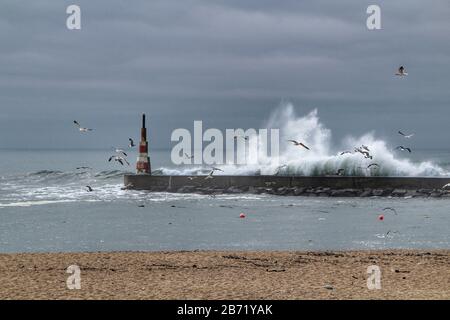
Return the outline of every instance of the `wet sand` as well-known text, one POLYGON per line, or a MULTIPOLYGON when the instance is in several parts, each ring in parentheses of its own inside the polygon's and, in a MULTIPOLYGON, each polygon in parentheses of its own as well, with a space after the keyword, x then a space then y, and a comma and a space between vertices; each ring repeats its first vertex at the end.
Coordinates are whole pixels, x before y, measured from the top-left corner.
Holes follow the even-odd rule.
POLYGON ((0 254, 0 299, 450 299, 450 251, 384 250, 380 251, 313 252, 243 252, 225 251, 153 252, 73 253, 46 253, 0 254), (66 283, 67 277, 66 268, 71 265, 78 265, 81 270, 81 290, 68 290, 66 283), (381 290, 368 290, 367 285, 367 268, 372 264, 381 268, 381 290))

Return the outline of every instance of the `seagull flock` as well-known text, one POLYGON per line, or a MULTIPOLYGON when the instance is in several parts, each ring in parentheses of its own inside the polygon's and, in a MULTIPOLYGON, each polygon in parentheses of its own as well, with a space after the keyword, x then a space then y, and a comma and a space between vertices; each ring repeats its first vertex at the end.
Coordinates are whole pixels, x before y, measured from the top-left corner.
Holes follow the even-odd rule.
MULTIPOLYGON (((127 152, 123 149, 122 148, 112 147, 115 153, 109 157, 108 162, 114 161, 115 162, 123 166, 126 164, 126 165, 130 166, 130 164, 126 158, 128 156, 127 152)), ((76 120, 74 120, 73 123, 78 129, 80 133, 87 133, 93 131, 94 129, 86 127, 81 126, 79 122, 76 120)), ((128 144, 128 148, 132 148, 136 146, 135 145, 133 138, 128 138, 129 143, 128 144)), ((80 166, 75 168, 77 169, 75 170, 92 170, 92 168, 87 166, 80 166)), ((89 186, 85 186, 87 192, 91 192, 95 190, 92 187, 88 185, 89 186)))
MULTIPOLYGON (((360 153, 365 159, 373 160, 373 156, 368 146, 362 144, 362 146, 354 148, 354 151, 348 151, 350 150, 340 152, 339 155, 342 156, 348 154, 360 153)), ((307 150, 311 150, 307 145, 302 142, 295 140, 291 139, 286 141, 291 142, 295 146, 302 147, 307 150)), ((400 66, 395 74, 395 75, 400 77, 404 77, 408 75, 404 66, 400 66)), ((380 169, 380 165, 377 163, 371 163, 365 167, 358 167, 358 168, 366 170, 380 169)), ((402 136, 403 138, 408 139, 412 138, 416 134, 412 133, 405 133, 399 129, 398 134, 402 136)), ((393 150, 406 151, 412 154, 412 148, 400 145, 393 150)), ((334 175, 341 176, 345 175, 345 168, 339 168, 334 175)), ((278 175, 283 167, 287 167, 285 165, 279 166, 276 170, 275 175, 278 175)))
MULTIPOLYGON (((358 153, 362 155, 366 159, 372 160, 373 156, 369 147, 365 145, 361 145, 360 147, 355 147, 353 152, 348 150, 340 152, 339 155, 342 156, 348 154, 353 154, 358 153)), ((380 169, 380 165, 377 163, 371 163, 365 167, 357 167, 364 170, 380 169)), ((312 150, 303 143, 296 140, 286 140, 291 143, 295 146, 299 146, 304 148, 308 150, 312 150)), ((412 148, 401 145, 393 149, 395 150, 406 151, 411 154, 412 148)), ((406 139, 411 139, 414 135, 414 133, 410 134, 406 134, 401 131, 398 131, 398 135, 399 134, 406 139)), ((345 175, 345 168, 340 168, 336 171, 335 175, 340 176, 345 175)), ((279 174, 282 168, 287 167, 285 165, 277 167, 275 175, 279 174)))
MULTIPOLYGON (((365 159, 370 159, 371 161, 374 157, 370 154, 371 151, 368 146, 364 145, 359 146, 361 147, 356 147, 353 152, 351 151, 343 151, 338 154, 342 156, 342 155, 358 153, 364 156, 365 159)), ((307 150, 311 150, 310 148, 303 143, 296 140, 288 140, 286 141, 291 142, 294 146, 299 146, 304 148, 307 150)), ((377 163, 371 163, 366 167, 357 167, 366 170, 379 169, 380 165, 377 163)), ((346 170, 343 168, 339 168, 335 173, 336 176, 344 176, 346 170)), ((284 165, 277 167, 276 171, 274 175, 279 175, 281 169, 287 167, 287 165, 284 165)))
MULTIPOLYGON (((126 165, 131 166, 127 159, 128 155, 126 151, 122 148, 112 147, 115 153, 109 157, 108 162, 114 161, 118 163, 122 166, 126 164, 126 165)), ((204 179, 213 179, 213 174, 217 171, 223 172, 222 168, 212 167, 209 172, 204 179)), ((74 120, 73 123, 76 125, 80 132, 84 133, 92 131, 94 129, 82 127, 78 121, 74 120)), ((129 142, 128 147, 131 148, 135 147, 134 139, 128 138, 129 142)), ((93 169, 85 166, 81 166, 76 168, 77 170, 86 169, 93 169)), ((238 135, 234 137, 235 139, 240 138, 244 138, 242 139, 248 140, 248 138, 246 137, 238 135)), ((195 157, 184 153, 185 157, 188 159, 192 159, 195 157)), ((92 192, 93 190, 91 186, 86 186, 88 192, 92 192)), ((188 177, 189 180, 193 180, 197 177, 188 177)))
MULTIPOLYGON (((127 160, 128 154, 124 149, 113 147, 115 154, 109 157, 108 162, 113 161, 123 166, 127 163, 128 167, 130 164, 127 160)), ((343 151, 338 154, 341 155, 360 153, 365 159, 373 160, 373 156, 369 147, 365 145, 361 145, 360 147, 355 147, 353 151, 343 151)), ((307 150, 312 150, 306 144, 297 140, 291 139, 286 141, 289 141, 294 146, 303 148, 307 150)), ((78 121, 74 120, 73 122, 81 133, 85 133, 93 131, 93 128, 82 127, 78 121)), ((380 169, 380 165, 377 163, 371 163, 364 167, 357 167, 364 170, 369 170, 380 169)), ((221 168, 212 167, 204 179, 213 179, 214 172, 219 171, 223 172, 221 168)), ((395 76, 404 77, 408 75, 404 66, 400 66, 395 74, 395 76)), ((398 134, 406 139, 410 139, 416 134, 412 133, 405 133, 399 129, 398 134)), ((412 148, 399 145, 393 150, 406 151, 412 154, 412 148)), ((335 173, 336 176, 344 176, 346 171, 344 168, 339 168, 335 173)), ((278 176, 283 168, 287 167, 287 165, 280 165, 273 174, 278 176)), ((133 139, 129 138, 128 148, 132 148, 136 146, 133 139)), ((242 138, 248 141, 248 137, 240 135, 235 135, 234 139, 242 138)), ((83 166, 75 168, 79 170, 93 169, 91 167, 83 166)), ((189 160, 194 158, 195 156, 184 153, 185 158, 189 160)), ((90 186, 86 186, 88 191, 92 193, 93 189, 90 186)), ((191 176, 187 178, 192 181, 198 177, 191 176)), ((450 188, 450 183, 442 187, 445 189, 450 188)), ((389 208, 385 208, 384 210, 390 209, 395 211, 395 209, 389 208)))

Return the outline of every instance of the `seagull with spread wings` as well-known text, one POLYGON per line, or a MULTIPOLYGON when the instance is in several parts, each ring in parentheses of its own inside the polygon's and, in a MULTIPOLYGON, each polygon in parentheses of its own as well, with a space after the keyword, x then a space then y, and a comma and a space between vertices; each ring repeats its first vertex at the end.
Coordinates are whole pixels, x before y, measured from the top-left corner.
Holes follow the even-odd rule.
POLYGON ((304 144, 295 140, 288 140, 286 141, 292 142, 295 146, 299 146, 303 147, 308 150, 309 150, 311 149, 304 144))
POLYGON ((400 76, 407 76, 408 74, 405 69, 404 66, 400 66, 396 73, 395 74, 395 75, 400 76))
POLYGON ((398 131, 399 134, 403 136, 403 137, 408 139, 414 136, 414 133, 410 134, 406 134, 401 131, 398 131))
POLYGON ((399 146, 395 148, 395 150, 408 151, 410 153, 412 152, 411 148, 402 146, 399 146))
POLYGON ((219 171, 223 172, 223 170, 219 168, 215 167, 211 167, 211 171, 209 173, 205 178, 206 179, 212 179, 213 177, 213 175, 215 171, 219 171))
POLYGON ((211 170, 207 176, 206 175, 205 180, 209 179, 213 179, 214 170, 211 170))
POLYGON ((73 122, 78 128, 80 132, 85 132, 92 131, 93 129, 82 127, 81 126, 78 121, 74 120, 73 122))
POLYGON ((281 171, 281 169, 285 168, 286 167, 288 166, 286 165, 281 165, 277 167, 276 170, 275 174, 273 175, 279 175, 281 171))
POLYGON ((110 157, 108 161, 111 162, 113 160, 120 163, 123 167, 124 163, 124 162, 129 166, 130 164, 124 157, 116 155, 114 155, 110 157))
POLYGON ((126 152, 122 149, 114 147, 113 148, 118 155, 121 155, 126 157, 128 156, 126 152))
POLYGON ((237 138, 241 138, 245 140, 246 141, 250 140, 249 139, 249 137, 244 135, 236 135, 235 134, 234 139, 237 140, 237 138))
POLYGON ((373 159, 373 155, 372 157, 369 152, 361 149, 362 148, 355 148, 355 152, 358 152, 364 155, 365 158, 369 159, 373 159))

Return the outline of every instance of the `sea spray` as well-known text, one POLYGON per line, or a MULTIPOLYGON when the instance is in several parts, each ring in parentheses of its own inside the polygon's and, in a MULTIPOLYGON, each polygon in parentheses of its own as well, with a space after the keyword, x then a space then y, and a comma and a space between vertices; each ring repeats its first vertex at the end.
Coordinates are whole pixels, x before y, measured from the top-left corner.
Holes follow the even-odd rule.
MULTIPOLYGON (((349 135, 341 143, 333 144, 331 131, 320 122, 317 109, 313 110, 304 116, 297 116, 292 103, 283 103, 272 114, 266 124, 265 128, 280 128, 280 153, 278 158, 274 159, 264 154, 258 154, 258 164, 244 165, 225 165, 219 166, 224 172, 215 172, 216 175, 293 175, 316 176, 335 175, 339 169, 344 169, 344 175, 351 176, 446 176, 450 173, 430 161, 415 163, 408 159, 404 158, 385 141, 376 138, 374 132, 369 132, 358 138, 349 135), (366 158, 360 153, 353 151, 363 145, 368 146, 372 159, 366 158), (310 150, 291 144, 288 140, 298 140, 310 147, 310 150), (341 155, 342 151, 350 151, 352 152, 341 155), (379 164, 377 166, 367 167, 373 163, 379 164)), ((208 166, 197 165, 177 168, 160 168, 161 174, 176 175, 196 175, 208 173, 208 166)))

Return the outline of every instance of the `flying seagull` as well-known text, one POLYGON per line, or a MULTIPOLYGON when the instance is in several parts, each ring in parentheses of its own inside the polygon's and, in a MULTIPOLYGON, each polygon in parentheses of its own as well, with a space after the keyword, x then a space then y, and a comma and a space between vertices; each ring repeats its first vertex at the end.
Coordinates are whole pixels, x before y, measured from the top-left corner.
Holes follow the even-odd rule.
POLYGON ((131 148, 135 146, 134 142, 132 138, 129 138, 129 147, 131 148))
POLYGON ((190 156, 186 153, 184 153, 185 157, 190 160, 191 159, 195 158, 194 157, 193 155, 191 156, 190 156))
POLYGON ((390 234, 389 233, 397 233, 398 235, 399 231, 394 231, 388 230, 388 232, 387 231, 386 236, 390 234))
POLYGON ((92 187, 88 185, 89 186, 86 186, 88 192, 92 192, 93 191, 92 187))
POLYGON ((279 175, 280 172, 282 168, 287 167, 287 165, 280 165, 282 166, 278 166, 276 169, 276 171, 274 175, 279 175))
POLYGON ((361 149, 362 149, 366 151, 370 152, 369 148, 367 146, 363 145, 362 144, 361 149))
POLYGON ((128 183, 128 184, 122 187, 121 186, 121 190, 127 190, 132 188, 135 186, 131 183, 128 183))
POLYGON ((217 171, 222 171, 223 173, 223 170, 215 167, 211 167, 211 171, 209 173, 205 178, 206 179, 212 179, 213 177, 214 172, 217 171))
POLYGON ((371 167, 375 167, 379 168, 379 165, 377 163, 373 163, 371 165, 370 163, 367 167, 369 170, 371 167))
POLYGON ((345 169, 341 168, 337 170, 336 175, 341 176, 345 173, 345 169))
POLYGON ((197 178, 198 177, 192 176, 188 177, 187 178, 187 179, 192 181, 193 180, 197 178))
POLYGON ((234 139, 241 138, 242 138, 247 141, 249 138, 248 136, 240 135, 236 135, 235 134, 234 139))
POLYGON ((214 170, 210 171, 209 173, 205 178, 205 180, 210 179, 214 178, 213 177, 214 170))
POLYGON ((126 164, 127 162, 128 167, 130 165, 128 161, 123 157, 115 155, 114 155, 110 157, 108 161, 111 162, 113 160, 119 162, 123 167, 125 161, 126 164))
POLYGON ((344 151, 339 154, 341 155, 348 154, 352 154, 352 152, 350 151, 344 151))
POLYGON ((382 210, 384 211, 390 211, 394 213, 396 215, 397 215, 397 211, 393 208, 389 207, 387 207, 382 210))
POLYGON ((395 74, 395 75, 400 76, 407 76, 408 74, 405 69, 404 66, 400 66, 398 70, 395 74))
POLYGON ((405 134, 401 131, 399 131, 397 132, 405 138, 410 138, 414 136, 414 133, 410 134, 405 134))
POLYGON ((396 150, 407 151, 410 153, 411 153, 411 149, 407 147, 399 146, 395 148, 396 150))
POLYGON ((371 159, 373 158, 369 153, 368 151, 363 150, 360 148, 355 148, 355 152, 358 152, 364 155, 365 158, 371 159))
POLYGON ((82 127, 81 126, 75 119, 73 122, 77 127, 78 127, 80 132, 85 132, 92 131, 93 129, 82 127))
POLYGON ((289 140, 287 141, 291 142, 296 146, 301 146, 308 150, 309 150, 311 149, 304 144, 295 140, 289 140))
POLYGON ((113 148, 117 154, 122 155, 126 157, 128 156, 126 152, 122 149, 117 148, 113 147, 113 148))
POLYGON ((90 167, 84 166, 80 166, 82 167, 77 167, 76 170, 92 170, 92 168, 90 167))
POLYGON ((450 183, 449 183, 445 185, 441 188, 444 189, 446 189, 444 190, 450 189, 450 183))

